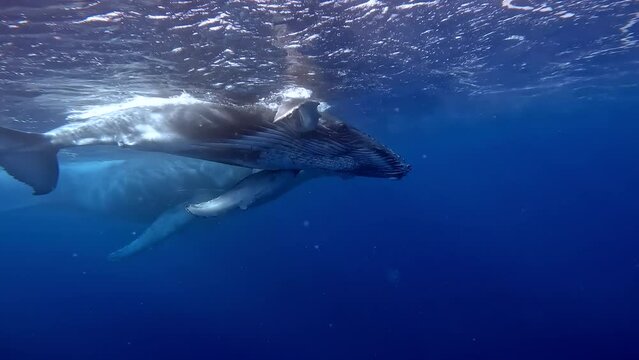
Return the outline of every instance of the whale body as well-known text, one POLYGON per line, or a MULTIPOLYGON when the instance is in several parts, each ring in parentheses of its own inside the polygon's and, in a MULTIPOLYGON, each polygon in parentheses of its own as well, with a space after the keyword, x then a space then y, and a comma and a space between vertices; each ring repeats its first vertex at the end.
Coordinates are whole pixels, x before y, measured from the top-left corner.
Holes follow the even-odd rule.
POLYGON ((344 175, 399 179, 411 170, 396 154, 367 135, 330 115, 317 109, 319 102, 305 101, 283 104, 284 108, 277 111, 261 105, 241 106, 204 102, 137 107, 82 121, 67 124, 42 134, 0 128, 0 165, 15 178, 30 185, 36 194, 47 194, 55 188, 58 177, 57 151, 63 148, 96 145, 111 145, 151 152, 160 152, 255 169, 274 170, 317 170, 344 175))

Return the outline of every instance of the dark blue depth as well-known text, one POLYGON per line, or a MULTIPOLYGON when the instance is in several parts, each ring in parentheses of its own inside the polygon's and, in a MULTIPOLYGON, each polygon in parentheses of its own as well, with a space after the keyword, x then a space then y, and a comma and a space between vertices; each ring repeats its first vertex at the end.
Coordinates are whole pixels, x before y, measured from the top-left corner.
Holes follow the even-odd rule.
POLYGON ((54 208, 22 210, 2 215, 0 250, 0 359, 555 359, 639 359, 639 202, 637 158, 639 147, 636 96, 598 101, 571 98, 501 99, 495 96, 481 101, 432 106, 424 103, 363 102, 361 108, 378 115, 378 122, 364 120, 358 124, 394 148, 413 164, 413 172, 400 182, 371 179, 329 179, 303 185, 274 203, 221 221, 204 220, 158 248, 123 263, 109 263, 104 256, 129 241, 140 226, 54 208), (403 121, 399 125, 380 119, 390 114, 403 121))

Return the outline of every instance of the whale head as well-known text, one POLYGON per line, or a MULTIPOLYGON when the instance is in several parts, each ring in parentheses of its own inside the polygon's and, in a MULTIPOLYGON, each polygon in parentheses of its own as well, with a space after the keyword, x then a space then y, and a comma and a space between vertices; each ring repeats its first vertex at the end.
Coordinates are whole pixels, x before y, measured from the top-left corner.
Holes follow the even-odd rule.
POLYGON ((308 158, 320 160, 322 167, 336 167, 335 171, 344 175, 351 176, 381 177, 385 178, 398 179, 402 178, 411 170, 411 166, 403 162, 394 152, 363 132, 349 125, 326 112, 318 111, 319 102, 307 99, 290 99, 281 104, 275 116, 274 122, 281 122, 289 125, 303 141, 296 144, 314 153, 308 158))
POLYGON ((411 166, 403 161, 397 154, 367 134, 327 113, 318 110, 319 102, 304 100, 285 103, 276 111, 262 107, 206 106, 190 107, 176 114, 176 119, 196 119, 192 121, 175 121, 176 132, 189 139, 191 146, 190 151, 202 151, 196 155, 214 161, 263 170, 310 170, 337 174, 341 176, 355 176, 400 179, 410 172, 411 166))
MULTIPOLYGON (((263 126, 251 133, 246 133, 230 141, 256 152, 252 167, 268 169, 284 169, 317 170, 348 177, 357 176, 396 179, 401 179, 410 172, 411 166, 403 161, 396 153, 367 134, 325 112, 318 112, 316 124, 312 126, 304 126, 311 123, 302 118, 308 116, 285 116, 270 125, 263 126)), ((308 111, 310 118, 314 112, 308 111)))
POLYGON ((401 179, 411 171, 411 165, 405 162, 394 152, 369 135, 360 130, 341 121, 329 114, 322 113, 316 136, 326 143, 324 157, 338 161, 344 158, 347 165, 345 169, 337 169, 336 172, 347 175, 396 179, 401 179), (339 146, 335 147, 336 142, 339 146))

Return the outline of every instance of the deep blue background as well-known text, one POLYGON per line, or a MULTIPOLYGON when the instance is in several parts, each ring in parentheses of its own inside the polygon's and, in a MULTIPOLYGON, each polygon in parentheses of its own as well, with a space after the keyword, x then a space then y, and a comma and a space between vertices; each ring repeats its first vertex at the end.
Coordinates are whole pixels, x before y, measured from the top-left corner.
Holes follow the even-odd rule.
MULTIPOLYGON (((2 215, 0 250, 0 352, 2 359, 548 359, 639 359, 639 195, 637 95, 596 100, 554 96, 506 99, 498 96, 446 102, 406 98, 402 101, 362 100, 359 104, 371 118, 357 124, 399 152, 415 169, 401 182, 372 179, 324 179, 301 186, 274 203, 218 221, 204 220, 160 247, 127 262, 110 264, 104 256, 128 241, 142 226, 54 209, 27 209, 2 215)), ((334 111, 346 115, 344 103, 334 111)))

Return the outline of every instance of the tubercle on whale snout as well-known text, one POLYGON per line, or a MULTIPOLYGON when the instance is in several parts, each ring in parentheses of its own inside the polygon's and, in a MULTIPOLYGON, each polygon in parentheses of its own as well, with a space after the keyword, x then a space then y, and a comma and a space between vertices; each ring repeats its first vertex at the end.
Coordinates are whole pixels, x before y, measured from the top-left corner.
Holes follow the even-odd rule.
POLYGON ((403 164, 402 165, 402 171, 400 175, 393 177, 389 178, 392 180, 400 180, 402 179, 410 173, 412 169, 412 165, 405 163, 403 164))

